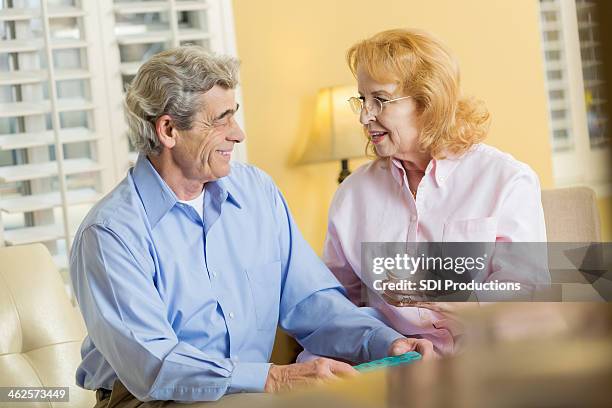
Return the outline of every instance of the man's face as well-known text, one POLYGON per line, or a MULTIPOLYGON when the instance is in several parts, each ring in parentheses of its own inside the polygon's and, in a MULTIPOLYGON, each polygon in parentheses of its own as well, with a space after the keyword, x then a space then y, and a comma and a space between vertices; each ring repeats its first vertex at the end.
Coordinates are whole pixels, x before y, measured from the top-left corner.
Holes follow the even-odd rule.
POLYGON ((239 143, 244 140, 245 136, 235 120, 234 115, 238 107, 235 100, 235 93, 233 89, 226 89, 217 85, 200 97, 202 109, 195 115, 191 130, 178 131, 179 136, 175 145, 172 150, 173 159, 182 172, 183 176, 191 180, 197 180, 203 183, 227 176, 230 171, 230 161, 235 142, 239 143))

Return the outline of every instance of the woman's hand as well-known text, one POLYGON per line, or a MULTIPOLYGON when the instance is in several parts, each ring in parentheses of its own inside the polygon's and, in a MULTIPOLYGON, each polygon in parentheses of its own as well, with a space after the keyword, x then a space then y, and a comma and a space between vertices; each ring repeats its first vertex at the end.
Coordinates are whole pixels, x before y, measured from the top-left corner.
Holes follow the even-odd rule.
POLYGON ((438 302, 418 301, 412 302, 412 306, 424 308, 428 309, 432 311, 451 316, 455 317, 463 311, 475 305, 478 305, 477 301, 472 303, 468 302, 438 302))
POLYGON ((434 322, 433 323, 435 328, 444 328, 449 329, 453 336, 457 336, 463 334, 464 330, 464 322, 462 314, 465 311, 480 305, 476 302, 433 302, 417 301, 412 304, 412 306, 427 309, 438 313, 443 316, 434 322))

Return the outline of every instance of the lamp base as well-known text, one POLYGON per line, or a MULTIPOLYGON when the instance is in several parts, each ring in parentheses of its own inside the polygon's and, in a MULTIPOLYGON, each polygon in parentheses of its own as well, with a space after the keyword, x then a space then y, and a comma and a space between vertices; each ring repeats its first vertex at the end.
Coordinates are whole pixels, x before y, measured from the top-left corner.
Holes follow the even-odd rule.
POLYGON ((351 173, 348 166, 348 159, 342 159, 341 162, 341 170, 339 174, 338 181, 339 184, 343 182, 351 173))

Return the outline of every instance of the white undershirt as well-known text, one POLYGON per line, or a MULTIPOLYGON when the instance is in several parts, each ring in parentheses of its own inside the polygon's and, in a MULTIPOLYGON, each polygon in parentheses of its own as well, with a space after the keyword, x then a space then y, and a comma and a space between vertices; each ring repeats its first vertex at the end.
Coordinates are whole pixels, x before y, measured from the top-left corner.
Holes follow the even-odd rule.
POLYGON ((194 208, 199 215, 202 220, 203 220, 203 203, 204 193, 205 189, 203 189, 200 195, 197 197, 189 201, 177 200, 181 203, 189 205, 194 208))

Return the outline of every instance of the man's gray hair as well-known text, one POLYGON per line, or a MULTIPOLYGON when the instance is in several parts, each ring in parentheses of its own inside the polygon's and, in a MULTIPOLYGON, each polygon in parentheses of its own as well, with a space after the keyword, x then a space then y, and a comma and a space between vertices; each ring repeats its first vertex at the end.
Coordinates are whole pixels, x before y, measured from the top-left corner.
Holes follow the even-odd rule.
POLYGON ((202 108, 199 98, 216 85, 229 89, 236 88, 239 63, 235 58, 211 54, 201 47, 192 45, 186 45, 160 52, 142 65, 126 91, 124 110, 128 128, 128 136, 138 151, 144 154, 158 155, 162 148, 156 132, 155 123, 160 116, 167 114, 173 119, 175 127, 179 130, 191 130, 194 115, 202 108))

